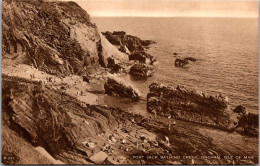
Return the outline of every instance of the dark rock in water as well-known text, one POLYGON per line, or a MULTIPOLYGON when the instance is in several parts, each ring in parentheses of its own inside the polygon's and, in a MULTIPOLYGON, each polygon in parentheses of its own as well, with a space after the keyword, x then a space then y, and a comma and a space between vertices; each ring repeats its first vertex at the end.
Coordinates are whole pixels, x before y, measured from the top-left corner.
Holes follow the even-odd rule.
POLYGON ((175 62, 175 66, 178 67, 184 67, 190 63, 186 60, 178 59, 176 59, 175 62))
POLYGON ((130 74, 134 76, 147 77, 149 77, 153 75, 154 71, 155 71, 153 67, 148 65, 139 63, 140 64, 137 64, 133 65, 130 69, 130 74))
POLYGON ((233 127, 233 114, 231 117, 231 112, 228 108, 228 98, 221 95, 215 96, 209 96, 203 93, 193 89, 189 89, 183 86, 178 86, 176 88, 169 86, 165 86, 155 83, 154 83, 149 86, 150 90, 147 96, 147 112, 156 112, 160 115, 166 116, 170 114, 176 117, 176 118, 203 124, 210 126, 214 126, 220 128, 229 129, 227 128, 233 127))
POLYGON ((106 94, 113 96, 118 96, 126 98, 130 98, 134 100, 139 100, 141 94, 138 89, 137 89, 134 87, 129 83, 115 76, 111 75, 110 75, 105 83, 104 87, 105 91, 105 95, 106 94))
POLYGON ((142 40, 141 42, 142 46, 147 47, 151 45, 152 44, 156 44, 156 42, 151 40, 142 40))
POLYGON ((239 105, 232 111, 238 114, 238 121, 237 126, 233 129, 236 130, 239 132, 243 132, 241 133, 252 136, 258 136, 259 126, 259 119, 258 114, 254 114, 247 111, 245 107, 241 105, 239 105))
POLYGON ((233 111, 233 112, 238 113, 245 113, 246 109, 244 106, 240 105, 236 107, 233 111))
POLYGON ((152 64, 155 60, 150 54, 143 51, 141 52, 136 52, 130 55, 129 56, 129 60, 137 60, 141 63, 152 64))
POLYGON ((192 57, 188 57, 183 60, 185 60, 189 61, 196 62, 197 59, 192 57))
POLYGON ((125 34, 127 33, 123 31, 115 31, 112 33, 108 31, 106 32, 102 32, 102 33, 113 45, 117 46, 120 51, 124 52, 124 49, 121 47, 124 46, 130 51, 130 53, 145 51, 145 48, 152 44, 156 43, 155 42, 150 40, 142 40, 139 38, 135 36, 125 34))
POLYGON ((185 68, 189 66, 188 65, 191 63, 189 62, 194 62, 197 60, 195 58, 189 57, 187 58, 181 59, 177 58, 175 61, 175 66, 177 67, 181 67, 185 68))

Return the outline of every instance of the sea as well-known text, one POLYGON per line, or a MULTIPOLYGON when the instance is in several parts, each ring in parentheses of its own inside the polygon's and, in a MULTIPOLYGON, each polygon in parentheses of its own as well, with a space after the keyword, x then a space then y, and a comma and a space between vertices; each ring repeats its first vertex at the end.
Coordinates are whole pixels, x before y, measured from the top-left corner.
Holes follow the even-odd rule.
POLYGON ((148 52, 156 58, 158 62, 155 66, 156 70, 155 74, 147 79, 143 80, 137 80, 128 75, 122 75, 123 78, 129 81, 141 91, 143 96, 144 100, 134 103, 129 100, 106 96, 102 99, 105 104, 111 106, 115 106, 135 112, 146 110, 146 103, 145 98, 149 90, 149 85, 153 82, 160 82, 165 85, 184 85, 191 88, 194 88, 212 95, 222 94, 228 97, 231 109, 239 105, 243 105, 251 112, 258 113, 258 77, 259 73, 258 34, 258 18, 190 18, 186 17, 156 18, 130 17, 95 17, 91 20, 96 23, 100 31, 124 31, 128 34, 133 35, 145 40, 154 40, 156 44, 151 45, 148 52), (174 66, 175 59, 179 57, 193 57, 199 59, 188 68, 178 68, 174 66), (172 53, 177 53, 177 56, 172 53))

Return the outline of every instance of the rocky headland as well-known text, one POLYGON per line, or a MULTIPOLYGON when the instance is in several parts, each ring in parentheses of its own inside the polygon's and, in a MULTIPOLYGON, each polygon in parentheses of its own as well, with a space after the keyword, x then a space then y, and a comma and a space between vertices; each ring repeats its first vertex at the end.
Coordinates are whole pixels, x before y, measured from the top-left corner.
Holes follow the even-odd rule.
POLYGON ((122 52, 127 54, 130 61, 133 61, 138 62, 133 66, 132 67, 132 72, 130 69, 130 74, 135 76, 139 76, 146 77, 152 76, 152 74, 149 74, 154 72, 154 69, 153 65, 156 61, 156 60, 151 54, 147 53, 147 50, 151 44, 155 44, 156 42, 149 40, 142 40, 136 36, 128 35, 123 31, 117 31, 111 32, 107 31, 102 33, 108 41, 116 47, 118 48, 118 50, 122 52), (139 62, 140 64, 137 63, 139 62))

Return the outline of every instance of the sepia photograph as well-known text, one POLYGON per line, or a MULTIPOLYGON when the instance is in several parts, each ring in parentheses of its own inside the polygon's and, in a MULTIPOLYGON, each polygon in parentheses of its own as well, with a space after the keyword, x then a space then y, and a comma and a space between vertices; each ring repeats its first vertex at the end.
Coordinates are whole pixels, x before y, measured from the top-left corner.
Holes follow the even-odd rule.
POLYGON ((259 161, 259 52, 259 0, 254 0, 2 0, 2 51, 1 68, 2 72, 1 153, 1 163, 7 165, 176 165, 257 165, 259 161))

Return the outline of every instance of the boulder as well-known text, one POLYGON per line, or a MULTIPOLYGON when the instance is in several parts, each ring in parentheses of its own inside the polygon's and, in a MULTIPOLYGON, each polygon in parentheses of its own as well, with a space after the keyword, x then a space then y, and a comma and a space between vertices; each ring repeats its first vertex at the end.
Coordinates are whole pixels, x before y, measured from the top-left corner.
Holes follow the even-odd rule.
POLYGON ((147 111, 152 113, 156 112, 158 116, 159 115, 166 116, 170 114, 176 118, 199 123, 220 128, 228 129, 228 128, 232 127, 233 121, 233 117, 232 113, 228 108, 228 99, 222 95, 212 96, 204 93, 197 90, 188 88, 184 86, 178 86, 175 88, 171 86, 166 86, 156 83, 154 83, 149 86, 150 90, 147 96, 147 111))
POLYGON ((113 75, 108 75, 107 81, 106 81, 104 85, 105 93, 106 94, 113 96, 117 96, 126 98, 130 98, 134 100, 139 100, 141 94, 138 89, 137 89, 132 85, 128 82, 124 81, 124 80, 113 75))
POLYGON ((233 129, 236 130, 239 132, 241 132, 241 130, 243 134, 254 136, 258 136, 259 124, 259 119, 258 114, 251 113, 247 111, 245 107, 241 105, 239 105, 232 111, 238 114, 237 119, 238 117, 238 121, 236 127, 233 129))
POLYGON ((238 113, 245 113, 246 112, 246 108, 244 106, 240 105, 236 107, 233 111, 233 112, 238 113))
POLYGON ((136 52, 132 54, 129 55, 129 60, 136 60, 140 62, 141 63, 152 64, 155 60, 150 54, 143 51, 139 52, 136 52))
POLYGON ((90 157, 90 160, 94 162, 96 164, 102 164, 108 157, 108 156, 105 152, 101 151, 97 153, 90 157))
POLYGON ((155 71, 153 67, 149 65, 138 63, 140 64, 134 64, 130 69, 130 75, 144 77, 146 77, 144 78, 152 76, 154 72, 155 71))
POLYGON ((190 57, 188 57, 183 59, 177 58, 175 61, 175 67, 180 67, 184 68, 188 67, 191 63, 191 62, 195 62, 196 60, 197 59, 190 57))
POLYGON ((123 68, 119 65, 119 61, 117 61, 117 60, 110 57, 106 60, 108 60, 108 64, 107 67, 109 68, 114 72, 119 72, 121 68, 122 69, 123 68))

